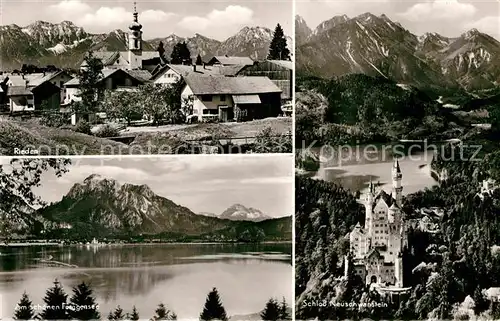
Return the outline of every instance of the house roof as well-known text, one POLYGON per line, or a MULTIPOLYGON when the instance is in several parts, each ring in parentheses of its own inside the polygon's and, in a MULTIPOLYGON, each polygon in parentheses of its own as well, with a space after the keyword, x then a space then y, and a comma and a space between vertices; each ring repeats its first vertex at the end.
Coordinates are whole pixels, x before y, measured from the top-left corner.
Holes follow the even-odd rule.
POLYGON ((44 83, 44 82, 52 80, 55 77, 66 72, 61 70, 61 71, 48 72, 42 73, 34 73, 21 75, 15 74, 16 75, 8 74, 4 75, 4 79, 8 77, 10 83, 12 83, 12 86, 21 86, 36 87, 44 83))
POLYGON ((26 86, 9 86, 7 92, 7 96, 23 96, 32 95, 32 93, 30 89, 25 87, 26 86))
POLYGON ((266 60, 269 61, 271 63, 275 64, 288 69, 293 70, 294 66, 293 62, 292 61, 284 60, 266 60))
POLYGON ((201 75, 214 75, 235 76, 245 65, 233 65, 229 66, 215 65, 216 66, 208 65, 204 66, 196 65, 196 71, 194 71, 194 67, 191 65, 167 64, 154 73, 154 75, 150 80, 155 80, 157 79, 170 69, 171 69, 183 77, 185 77, 190 74, 201 75))
POLYGON ((125 71, 133 77, 136 78, 145 82, 150 80, 149 79, 151 78, 151 74, 149 71, 145 70, 137 69, 133 69, 135 70, 127 70, 125 71))
MULTIPOLYGON (((395 204, 393 197, 389 194, 383 190, 380 190, 378 194, 376 195, 374 199, 373 206, 375 206, 381 198, 386 203, 388 207, 390 207, 395 204)), ((396 205, 397 207, 397 204, 396 205)))
MULTIPOLYGON (((101 81, 107 78, 113 74, 120 71, 125 73, 141 82, 145 82, 146 81, 142 78, 138 76, 138 73, 134 74, 135 71, 131 70, 113 69, 103 69, 102 71, 102 75, 103 75, 100 80, 101 81)), ((74 78, 64 84, 66 86, 75 86, 79 85, 79 81, 78 77, 74 77, 74 78)))
MULTIPOLYGON (((120 58, 128 63, 129 63, 128 58, 128 51, 97 51, 93 52, 93 56, 102 60, 104 66, 113 65, 119 57, 120 58)), ((156 51, 142 51, 142 60, 147 60, 155 58, 159 58, 159 53, 156 51)), ((85 61, 80 65, 85 66, 85 61)))
POLYGON ((253 65, 254 61, 249 57, 228 56, 216 56, 211 59, 215 59, 223 65, 253 65))
POLYGON ((281 93, 281 91, 268 77, 256 77, 252 76, 244 77, 207 76, 196 75, 191 74, 184 77, 187 84, 196 95, 209 94, 250 94, 273 93, 281 93))

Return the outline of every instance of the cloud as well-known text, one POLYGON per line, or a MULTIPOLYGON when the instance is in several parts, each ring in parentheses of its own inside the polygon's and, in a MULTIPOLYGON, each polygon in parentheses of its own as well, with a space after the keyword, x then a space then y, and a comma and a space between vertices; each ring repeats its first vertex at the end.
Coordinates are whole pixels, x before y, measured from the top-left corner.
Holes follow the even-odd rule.
POLYGON ((411 21, 436 20, 454 20, 459 21, 464 19, 471 18, 475 14, 477 10, 475 6, 469 3, 462 3, 457 0, 433 0, 435 1, 418 3, 412 6, 406 11, 399 15, 411 21))
MULTIPOLYGON (((61 20, 60 17, 64 17, 64 20, 72 20, 76 24, 92 31, 107 31, 103 28, 112 29, 124 28, 132 19, 132 11, 127 10, 123 7, 108 7, 104 6, 94 9, 80 0, 64 0, 48 7, 49 12, 58 19, 61 20)), ((139 12, 139 19, 142 24, 150 24, 163 22, 176 15, 175 14, 159 10, 150 10, 139 12)))
POLYGON ((249 8, 238 5, 231 5, 222 10, 213 10, 204 17, 196 16, 188 16, 183 18, 178 24, 181 28, 194 32, 206 32, 212 29, 217 29, 218 32, 229 29, 234 32, 234 28, 240 26, 248 24, 253 21, 253 11, 249 8))
POLYGON ((482 32, 494 37, 497 39, 500 39, 500 21, 498 16, 486 16, 476 21, 469 23, 465 25, 465 29, 468 30, 475 28, 482 32))

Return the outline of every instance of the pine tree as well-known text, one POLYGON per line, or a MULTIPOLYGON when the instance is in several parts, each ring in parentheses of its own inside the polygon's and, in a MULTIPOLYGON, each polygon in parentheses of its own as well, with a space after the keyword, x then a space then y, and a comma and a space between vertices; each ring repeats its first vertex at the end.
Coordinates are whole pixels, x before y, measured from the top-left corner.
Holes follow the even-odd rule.
POLYGON ((160 303, 158 307, 155 311, 156 315, 154 317, 155 320, 175 320, 178 318, 177 317, 175 313, 171 311, 166 309, 165 305, 162 303, 160 303))
POLYGON ((278 23, 274 31, 273 38, 270 44, 269 51, 267 59, 274 60, 290 60, 290 52, 287 46, 287 40, 284 34, 284 32, 280 24, 278 23))
POLYGON ((222 305, 219 294, 216 288, 213 288, 211 292, 207 296, 207 297, 203 311, 200 315, 200 319, 205 321, 212 320, 220 320, 224 321, 228 320, 225 309, 222 305))
POLYGON ((113 320, 123 320, 125 316, 124 317, 123 309, 122 309, 119 304, 113 313, 113 320))
POLYGON ((97 309, 97 304, 94 297, 92 296, 93 292, 91 288, 84 282, 81 283, 73 288, 73 294, 70 300, 70 304, 71 308, 69 312, 70 316, 75 319, 82 320, 88 320, 99 319, 100 315, 97 309))
POLYGON ((196 65, 203 65, 203 61, 199 53, 196 59, 196 65))
POLYGON ((110 311, 108 315, 107 320, 111 321, 114 320, 114 315, 112 311, 110 311))
POLYGON ((175 45, 171 54, 171 64, 191 64, 191 55, 186 43, 182 42, 183 43, 178 43, 175 45))
POLYGON ((80 70, 78 77, 79 83, 79 96, 82 100, 79 102, 74 104, 73 108, 75 112, 90 113, 97 111, 98 104, 97 99, 102 95, 103 89, 97 84, 102 78, 103 62, 98 58, 94 57, 92 52, 89 52, 84 61, 86 66, 80 70))
POLYGON ((30 320, 34 318, 35 312, 32 305, 32 301, 29 298, 26 292, 24 292, 16 308, 14 315, 14 319, 17 320, 30 320))
POLYGON ((70 319, 66 309, 67 295, 57 279, 54 282, 54 286, 46 291, 46 294, 43 300, 46 306, 46 307, 39 316, 45 320, 65 320, 70 319))
POLYGON ((133 308, 132 313, 130 317, 130 320, 134 320, 135 321, 140 319, 139 316, 138 312, 134 304, 133 308))
POLYGON ((289 313, 288 312, 288 305, 284 297, 283 298, 280 307, 280 319, 283 320, 291 320, 291 317, 289 313))
POLYGON ((272 298, 268 300, 264 309, 260 314, 261 319, 265 321, 276 321, 280 319, 280 313, 281 315, 280 307, 278 303, 275 299, 272 298))

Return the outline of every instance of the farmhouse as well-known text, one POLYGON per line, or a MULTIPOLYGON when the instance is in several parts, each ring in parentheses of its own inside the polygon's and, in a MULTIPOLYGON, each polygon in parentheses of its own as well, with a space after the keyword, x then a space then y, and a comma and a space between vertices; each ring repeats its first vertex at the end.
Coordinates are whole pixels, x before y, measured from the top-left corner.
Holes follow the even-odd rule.
POLYGON ((2 88, 3 94, 2 103, 7 103, 7 109, 11 112, 40 110, 44 102, 47 109, 58 109, 65 93, 63 84, 72 77, 64 71, 51 72, 27 74, 4 74, 0 76, 0 88, 2 88))
MULTIPOLYGON (((147 82, 139 72, 135 71, 116 69, 106 69, 102 71, 102 77, 96 85, 105 90, 132 89, 147 82)), ((79 79, 76 77, 64 84, 66 92, 66 96, 64 100, 64 105, 70 104, 73 102, 80 101, 79 92, 79 79)))
POLYGON ((278 116, 280 112, 281 90, 268 77, 231 77, 212 75, 214 76, 203 76, 190 74, 185 77, 186 85, 181 94, 183 101, 192 100, 192 111, 191 115, 197 117, 197 120, 216 119, 220 121, 244 121, 278 116))

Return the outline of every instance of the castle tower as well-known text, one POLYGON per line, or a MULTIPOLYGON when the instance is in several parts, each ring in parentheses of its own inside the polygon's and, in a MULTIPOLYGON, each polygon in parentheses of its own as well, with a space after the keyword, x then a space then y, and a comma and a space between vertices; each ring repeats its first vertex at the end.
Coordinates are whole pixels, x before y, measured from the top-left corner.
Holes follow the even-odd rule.
POLYGON ((395 265, 395 286, 398 287, 403 287, 403 262, 402 255, 400 255, 396 258, 395 265))
POLYGON ((392 171, 392 194, 393 198, 396 200, 396 204, 400 209, 402 205, 402 192, 403 188, 401 183, 402 179, 402 175, 398 159, 396 159, 393 166, 392 171))
POLYGON ((130 31, 128 37, 128 51, 129 69, 133 69, 142 68, 142 25, 138 21, 138 14, 136 8, 136 4, 134 1, 134 10, 133 17, 134 19, 132 23, 129 27, 130 31))
POLYGON ((375 196, 375 189, 372 181, 370 181, 369 188, 369 190, 365 197, 365 231, 366 229, 368 235, 371 235, 372 229, 372 224, 373 220, 372 216, 373 204, 375 196))

